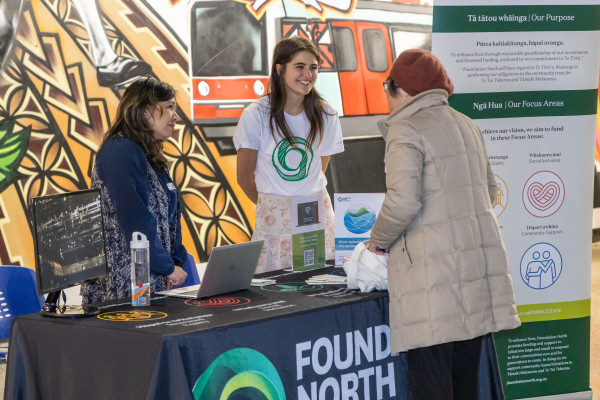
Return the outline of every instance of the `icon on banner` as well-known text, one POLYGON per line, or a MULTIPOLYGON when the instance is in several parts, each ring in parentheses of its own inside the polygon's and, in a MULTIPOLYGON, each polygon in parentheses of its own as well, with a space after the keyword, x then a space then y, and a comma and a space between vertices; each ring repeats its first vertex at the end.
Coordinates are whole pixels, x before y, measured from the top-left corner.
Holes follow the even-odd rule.
POLYGON ((497 192, 492 205, 495 213, 496 217, 499 217, 505 210, 507 206, 508 202, 508 190, 507 186, 505 182, 502 178, 495 174, 495 178, 497 186, 497 192))
POLYGON ((375 212, 370 207, 360 204, 362 205, 353 205, 347 210, 344 216, 344 225, 349 232, 356 234, 362 234, 370 231, 374 224, 377 216, 375 212))
POLYGON ((565 192, 564 184, 558 175, 550 171, 539 171, 530 177, 525 184, 523 191, 523 203, 528 212, 534 216, 543 218, 552 215, 557 212, 562 205, 564 200, 565 192))
POLYGON ((558 279, 562 271, 562 256, 556 247, 548 243, 537 243, 529 248, 525 253, 521 260, 520 271, 522 279, 526 285, 534 289, 544 289, 553 285, 558 279))

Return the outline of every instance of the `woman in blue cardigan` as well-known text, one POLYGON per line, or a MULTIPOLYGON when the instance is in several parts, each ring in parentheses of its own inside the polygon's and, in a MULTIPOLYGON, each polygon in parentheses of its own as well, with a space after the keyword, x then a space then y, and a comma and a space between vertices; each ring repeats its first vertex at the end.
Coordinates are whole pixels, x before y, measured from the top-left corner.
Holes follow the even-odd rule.
POLYGON ((108 270, 107 276, 83 284, 81 291, 84 305, 131 297, 130 272, 130 243, 133 232, 138 231, 146 235, 150 245, 151 291, 155 292, 183 284, 187 275, 181 268, 188 255, 181 238, 180 209, 177 192, 168 172, 168 164, 162 150, 163 142, 171 136, 178 120, 174 87, 150 77, 134 81, 125 91, 118 106, 115 123, 107 132, 97 154, 95 165, 92 172, 91 187, 101 189, 108 270))

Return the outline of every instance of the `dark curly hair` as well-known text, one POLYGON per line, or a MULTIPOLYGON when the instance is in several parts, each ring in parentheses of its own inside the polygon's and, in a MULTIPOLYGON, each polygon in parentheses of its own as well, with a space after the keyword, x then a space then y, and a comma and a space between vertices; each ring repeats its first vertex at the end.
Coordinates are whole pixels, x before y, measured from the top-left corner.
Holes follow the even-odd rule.
POLYGON ((167 168, 168 163, 162 151, 163 142, 155 138, 153 131, 149 125, 145 115, 146 110, 156 108, 163 112, 160 102, 169 101, 175 97, 176 92, 173 87, 152 77, 144 77, 133 82, 125 91, 118 105, 114 123, 106 133, 101 146, 110 138, 116 136, 123 136, 137 143, 142 149, 150 163, 157 167, 167 168))

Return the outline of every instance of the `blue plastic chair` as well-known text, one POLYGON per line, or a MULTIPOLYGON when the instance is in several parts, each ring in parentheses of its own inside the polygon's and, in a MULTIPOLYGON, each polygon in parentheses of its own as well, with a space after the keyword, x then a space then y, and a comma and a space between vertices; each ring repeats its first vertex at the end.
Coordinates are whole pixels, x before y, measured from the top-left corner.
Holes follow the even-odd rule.
POLYGON ((35 270, 21 266, 0 266, 0 339, 8 339, 10 332, 10 326, 14 317, 19 315, 31 313, 39 312, 44 302, 44 296, 37 295, 35 270))
POLYGON ((186 279, 183 285, 176 287, 182 287, 200 284, 200 280, 197 268, 194 259, 192 255, 188 253, 187 259, 182 267, 184 271, 188 274, 186 279))
POLYGON ((35 271, 29 268, 20 266, 0 266, 0 359, 5 359, 8 351, 8 341, 10 333, 10 328, 13 318, 20 315, 39 312, 45 300, 43 296, 37 295, 35 271))

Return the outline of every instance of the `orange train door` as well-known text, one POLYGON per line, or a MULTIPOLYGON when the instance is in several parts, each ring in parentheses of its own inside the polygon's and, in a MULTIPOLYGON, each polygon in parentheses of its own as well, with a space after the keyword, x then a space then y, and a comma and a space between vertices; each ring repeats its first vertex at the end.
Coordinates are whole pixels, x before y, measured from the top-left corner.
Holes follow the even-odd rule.
POLYGON ((338 73, 344 112, 345 116, 356 115, 362 115, 385 114, 389 112, 385 93, 382 88, 382 83, 386 79, 392 61, 391 48, 388 32, 386 26, 379 23, 344 21, 332 21, 331 25, 335 46, 338 73))
POLYGON ((379 23, 361 22, 357 22, 359 42, 362 50, 363 78, 369 115, 389 113, 389 108, 386 96, 382 86, 387 77, 392 64, 392 54, 390 41, 388 31, 386 26, 379 23))
POLYGON ((364 89, 363 78, 361 48, 358 38, 356 22, 350 21, 332 21, 331 23, 336 55, 338 75, 339 79, 344 115, 365 115, 367 112, 366 94, 364 89))

